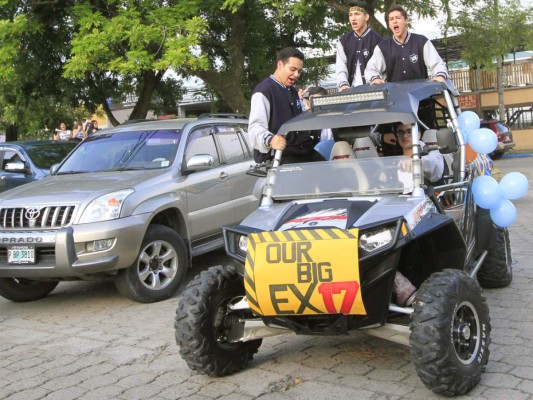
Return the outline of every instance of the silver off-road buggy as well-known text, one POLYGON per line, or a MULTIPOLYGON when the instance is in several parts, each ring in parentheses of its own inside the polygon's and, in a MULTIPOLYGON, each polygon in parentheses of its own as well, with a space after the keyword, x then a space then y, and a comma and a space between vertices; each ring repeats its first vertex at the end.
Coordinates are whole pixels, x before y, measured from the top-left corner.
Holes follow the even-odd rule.
POLYGON ((312 109, 287 122, 281 129, 282 133, 332 128, 335 140, 331 159, 338 156, 335 146, 348 143, 349 153, 337 159, 312 163, 280 164, 280 151, 266 173, 264 193, 260 207, 237 226, 224 227, 226 252, 236 261, 233 265, 215 265, 194 278, 181 297, 176 314, 175 333, 181 355, 191 369, 212 376, 232 374, 246 367, 265 337, 286 332, 310 335, 341 335, 355 329, 411 346, 412 359, 418 374, 425 385, 434 392, 450 396, 463 394, 475 387, 488 360, 491 328, 488 308, 480 287, 503 287, 511 283, 511 256, 508 231, 494 225, 487 210, 477 207, 473 200, 472 181, 479 173, 476 163, 467 163, 464 138, 457 121, 458 108, 457 92, 450 82, 411 81, 373 86, 362 86, 340 93, 312 99, 312 109), (396 123, 413 124, 413 157, 377 157, 372 139, 383 125, 396 123), (438 186, 425 184, 422 167, 424 154, 432 149, 423 148, 417 134, 419 129, 434 137, 424 141, 451 159, 438 186))

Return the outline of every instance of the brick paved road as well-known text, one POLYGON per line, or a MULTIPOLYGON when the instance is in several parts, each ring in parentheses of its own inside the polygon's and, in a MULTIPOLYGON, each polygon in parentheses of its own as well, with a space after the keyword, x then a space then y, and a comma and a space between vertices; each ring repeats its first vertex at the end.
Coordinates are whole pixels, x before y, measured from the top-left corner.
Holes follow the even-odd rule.
MULTIPOLYGON (((415 373, 408 348, 356 332, 344 337, 324 338, 289 335, 265 339, 250 368, 236 375, 217 379, 193 374, 181 359, 174 341, 173 320, 177 299, 149 305, 137 304, 119 296, 111 283, 63 283, 45 300, 18 305, 0 298, 0 399, 179 399, 324 399, 440 399, 425 388, 415 373)), ((519 211, 519 220, 511 228, 512 251, 515 261, 513 283, 509 288, 485 291, 489 303, 492 322, 491 356, 481 384, 463 399, 533 399, 533 268, 533 158, 499 160, 496 165, 502 172, 521 171, 529 177, 530 191, 526 197, 514 202, 519 211)))

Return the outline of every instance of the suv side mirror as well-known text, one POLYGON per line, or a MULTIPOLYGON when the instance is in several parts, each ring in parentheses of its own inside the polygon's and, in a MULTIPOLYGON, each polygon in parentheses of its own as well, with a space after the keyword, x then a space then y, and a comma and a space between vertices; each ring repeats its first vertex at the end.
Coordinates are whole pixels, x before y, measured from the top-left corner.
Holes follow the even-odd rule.
POLYGON ((22 161, 13 161, 15 162, 11 162, 7 163, 4 169, 6 172, 17 173, 26 173, 26 167, 24 162, 22 161))
POLYGON ((207 170, 213 168, 214 162, 213 157, 208 154, 198 154, 191 157, 187 163, 186 170, 191 172, 196 171, 200 171, 207 170))
POLYGON ((49 171, 50 175, 55 175, 57 172, 59 168, 60 164, 61 163, 56 163, 51 166, 49 171))

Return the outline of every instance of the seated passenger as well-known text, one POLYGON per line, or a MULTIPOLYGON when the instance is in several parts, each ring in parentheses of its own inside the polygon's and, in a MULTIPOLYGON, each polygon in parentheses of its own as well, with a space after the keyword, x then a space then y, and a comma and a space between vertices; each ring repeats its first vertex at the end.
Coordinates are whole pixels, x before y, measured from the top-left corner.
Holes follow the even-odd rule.
MULTIPOLYGON (((426 155, 421 157, 422 167, 422 171, 424 175, 425 181, 433 185, 439 185, 444 184, 443 176, 444 172, 444 156, 437 150, 432 150, 426 155)), ((403 155, 411 158, 413 153, 412 144, 412 125, 401 124, 397 126, 396 135, 400 145, 403 150, 403 155)), ((412 172, 412 164, 410 158, 406 163, 402 164, 402 168, 408 172, 412 172)), ((423 145, 422 140, 419 144, 423 145)))
POLYGON ((378 148, 378 152, 379 156, 386 156, 403 155, 403 150, 399 145, 398 140, 394 131, 394 126, 390 124, 386 124, 380 128, 380 131, 378 141, 379 143, 378 148))

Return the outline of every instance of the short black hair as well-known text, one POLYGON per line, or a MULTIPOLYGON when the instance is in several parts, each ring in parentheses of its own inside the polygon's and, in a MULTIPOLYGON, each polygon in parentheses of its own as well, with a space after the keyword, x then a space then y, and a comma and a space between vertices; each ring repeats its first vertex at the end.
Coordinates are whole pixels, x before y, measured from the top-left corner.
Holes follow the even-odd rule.
POLYGON ((294 57, 304 61, 304 55, 301 51, 294 47, 287 47, 278 52, 278 53, 276 57, 276 62, 279 61, 283 61, 283 63, 285 63, 290 59, 288 58, 294 57))
POLYGON ((408 19, 407 13, 404 8, 400 5, 396 4, 392 4, 387 11, 385 15, 385 19, 388 24, 389 16, 389 14, 394 11, 399 11, 405 19, 408 19))
POLYGON ((328 91, 324 88, 320 86, 317 86, 310 88, 308 92, 310 96, 319 95, 327 95, 328 93, 328 91))

